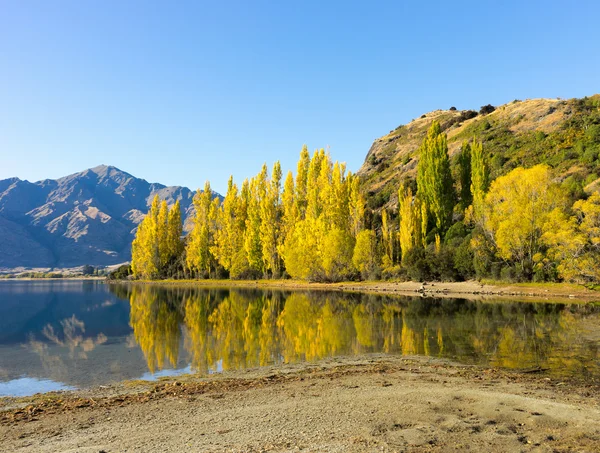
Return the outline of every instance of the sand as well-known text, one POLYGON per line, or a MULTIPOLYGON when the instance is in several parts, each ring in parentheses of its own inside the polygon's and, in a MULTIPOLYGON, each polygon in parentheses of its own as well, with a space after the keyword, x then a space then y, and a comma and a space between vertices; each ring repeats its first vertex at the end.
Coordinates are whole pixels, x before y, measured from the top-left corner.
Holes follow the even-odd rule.
POLYGON ((192 375, 154 383, 134 382, 84 391, 45 395, 24 399, 5 398, 0 401, 0 451, 7 452, 168 452, 193 451, 222 452, 346 452, 459 451, 512 452, 525 451, 558 452, 567 451, 600 452, 600 385, 588 382, 562 382, 539 373, 512 372, 466 366, 436 359, 379 355, 339 358, 310 363, 227 372, 206 378, 192 375))

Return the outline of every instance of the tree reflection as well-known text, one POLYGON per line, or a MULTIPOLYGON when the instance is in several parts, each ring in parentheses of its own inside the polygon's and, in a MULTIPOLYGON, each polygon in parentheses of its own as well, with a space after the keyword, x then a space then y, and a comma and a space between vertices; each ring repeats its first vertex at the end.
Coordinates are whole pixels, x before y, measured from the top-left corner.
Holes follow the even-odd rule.
POLYGON ((167 361, 172 367, 177 364, 181 334, 179 326, 182 320, 182 316, 177 308, 179 301, 174 292, 147 287, 134 287, 130 296, 130 323, 133 329, 135 338, 146 358, 148 366, 151 372, 163 369, 167 361))
POLYGON ((373 352, 452 358, 461 362, 506 368, 525 368, 540 366, 556 374, 583 373, 600 376, 598 342, 593 332, 600 323, 600 308, 591 306, 567 306, 558 304, 498 303, 473 302, 452 299, 398 298, 368 295, 345 295, 337 293, 318 293, 235 290, 179 290, 135 285, 130 292, 131 312, 130 319, 135 338, 145 356, 150 370, 154 371, 177 364, 181 342, 194 370, 204 373, 218 369, 238 369, 277 363, 319 359, 325 357, 373 352))

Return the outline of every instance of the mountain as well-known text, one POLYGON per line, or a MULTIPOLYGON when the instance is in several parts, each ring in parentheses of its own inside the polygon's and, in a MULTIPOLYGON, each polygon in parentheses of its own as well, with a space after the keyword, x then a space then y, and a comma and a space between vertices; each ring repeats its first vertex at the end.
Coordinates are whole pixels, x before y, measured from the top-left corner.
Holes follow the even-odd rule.
POLYGON ((502 175, 519 166, 528 167, 541 163, 551 166, 557 179, 569 185, 572 190, 598 191, 600 185, 600 94, 580 99, 535 99, 522 101, 516 100, 498 107, 484 106, 479 111, 450 109, 429 112, 405 125, 401 125, 373 143, 359 172, 370 209, 378 210, 385 206, 392 208, 397 205, 397 190, 404 180, 414 180, 419 156, 419 147, 433 121, 437 120, 448 137, 448 146, 451 159, 455 157, 463 142, 475 138, 483 142, 493 178, 502 175))
POLYGON ((137 178, 112 166, 103 165, 55 180, 45 180, 33 183, 15 178, 0 180, 0 268, 34 267, 38 268, 55 267, 60 268, 84 265, 108 265, 121 263, 130 260, 130 250, 137 226, 146 214, 153 198, 157 194, 171 205, 179 199, 184 221, 189 226, 189 220, 193 210, 192 199, 194 193, 187 188, 176 186, 169 187, 137 178))

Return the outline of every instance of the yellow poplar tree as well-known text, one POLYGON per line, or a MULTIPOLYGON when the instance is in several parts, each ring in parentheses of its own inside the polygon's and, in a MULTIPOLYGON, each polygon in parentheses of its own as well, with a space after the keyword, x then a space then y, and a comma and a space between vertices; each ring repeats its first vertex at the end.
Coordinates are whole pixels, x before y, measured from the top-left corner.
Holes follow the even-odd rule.
POLYGON ((210 184, 207 180, 203 191, 198 190, 193 199, 193 203, 195 210, 195 215, 193 221, 193 228, 189 235, 186 252, 186 265, 192 272, 206 275, 210 275, 212 261, 211 246, 211 216, 213 208, 212 201, 212 193, 210 184))
POLYGON ((160 264, 158 241, 157 221, 160 203, 158 195, 155 195, 148 213, 138 227, 136 235, 132 244, 132 272, 135 278, 156 278, 158 275, 160 264))
POLYGON ((358 233, 352 259, 355 268, 360 272, 363 279, 368 279, 372 277, 379 266, 379 254, 377 248, 377 239, 374 231, 370 230, 363 230, 358 233))
POLYGON ((168 213, 167 239, 166 237, 167 244, 168 256, 167 262, 175 259, 180 256, 183 250, 183 245, 181 239, 183 232, 180 203, 178 199, 168 213))
POLYGON ((415 248, 419 247, 422 242, 422 235, 421 231, 422 225, 422 217, 423 211, 421 203, 418 197, 414 197, 410 187, 401 187, 399 191, 399 215, 400 219, 399 234, 402 261, 404 261, 408 253, 415 248))
POLYGON ((261 199, 266 196, 267 186, 267 168, 265 164, 259 174, 250 180, 250 196, 248 206, 248 213, 246 223, 245 248, 249 265, 255 271, 262 273, 264 269, 260 229, 261 231, 261 199))
POLYGON ((296 209, 299 217, 304 218, 308 200, 307 189, 308 179, 308 175, 310 164, 310 157, 307 146, 304 145, 301 152, 297 166, 296 183, 296 197, 295 201, 297 209, 296 209))
POLYGON ((282 174, 280 164, 278 160, 274 165, 270 184, 267 184, 263 197, 260 201, 260 212, 261 216, 260 233, 260 238, 262 246, 262 253, 265 269, 271 272, 274 277, 278 277, 281 269, 278 248, 281 217, 281 200, 280 196, 281 192, 281 178, 282 174))
POLYGON ((168 239, 168 215, 169 209, 166 200, 163 200, 160 205, 156 221, 157 223, 157 239, 159 259, 159 268, 164 268, 167 264, 169 260, 168 239))

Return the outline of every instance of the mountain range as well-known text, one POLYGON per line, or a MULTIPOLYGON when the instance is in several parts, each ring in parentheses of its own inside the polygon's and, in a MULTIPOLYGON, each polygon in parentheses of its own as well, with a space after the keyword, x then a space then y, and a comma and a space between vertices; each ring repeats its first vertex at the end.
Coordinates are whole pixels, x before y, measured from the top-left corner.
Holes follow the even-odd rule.
POLYGON ((131 257, 131 245, 137 226, 147 213, 153 197, 157 195, 172 205, 176 200, 180 201, 184 223, 189 225, 193 208, 192 199, 194 194, 189 188, 150 183, 111 166, 103 165, 55 180, 48 179, 33 183, 16 178, 0 180, 0 269, 31 268, 65 268, 86 265, 111 265, 129 261, 131 257))

